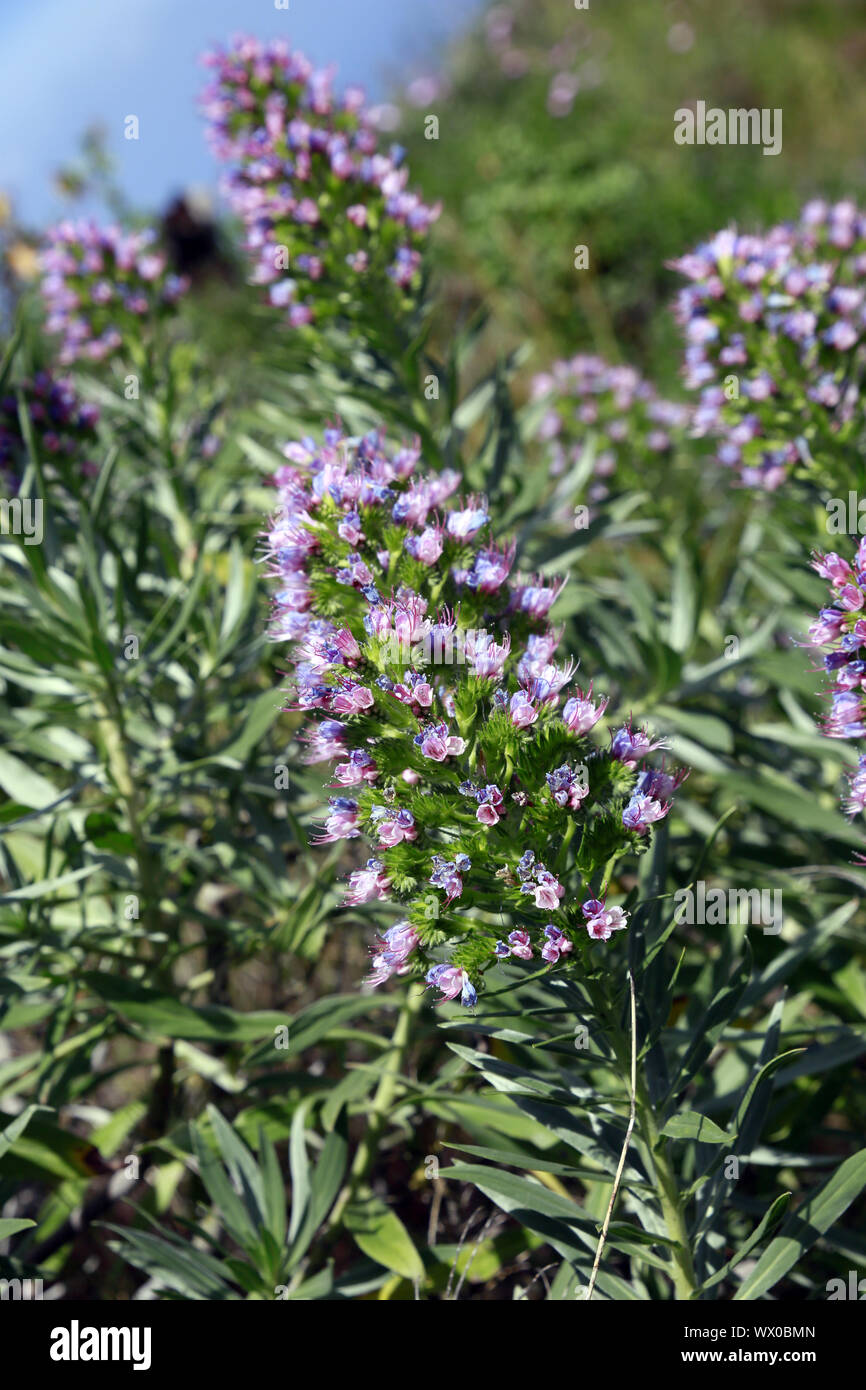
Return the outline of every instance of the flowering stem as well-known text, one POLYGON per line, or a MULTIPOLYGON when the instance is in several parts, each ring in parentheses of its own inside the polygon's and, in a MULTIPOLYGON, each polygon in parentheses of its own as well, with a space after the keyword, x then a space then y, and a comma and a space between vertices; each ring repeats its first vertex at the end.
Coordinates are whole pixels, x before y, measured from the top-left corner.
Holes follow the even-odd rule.
POLYGON ((630 1108, 628 1124, 603 1225, 598 1244, 585 1300, 590 1301, 594 1289, 613 1211, 621 1182, 636 1115, 636 1077, 637 1043, 636 1005, 633 975, 629 970, 630 1007, 631 1059, 630 1082, 630 1108))
POLYGON ((334 1205, 328 1225, 332 1229, 339 1224, 346 1206, 365 1184, 375 1160, 380 1140, 387 1125, 412 1033, 412 1028, 425 997, 425 989, 421 983, 411 983, 407 990, 399 1011, 387 1059, 384 1064, 377 1089, 369 1110, 369 1122, 356 1151, 348 1180, 334 1205))
POLYGON ((689 1235, 676 1177, 665 1153, 665 1141, 660 1135, 654 1109, 642 1079, 638 1081, 637 1102, 641 1126, 650 1154, 656 1188, 669 1236, 676 1243, 671 1252, 673 1265, 671 1273, 677 1300, 687 1301, 693 1297, 696 1287, 689 1235))
MULTIPOLYGON (((697 1286, 694 1272, 688 1228, 676 1176, 665 1153, 665 1141, 660 1132, 655 1110, 643 1077, 635 1068, 632 1072, 632 1104, 637 1113, 638 1125, 648 1152, 653 1182, 670 1239, 675 1243, 671 1249, 671 1276, 677 1300, 688 1301, 693 1297, 697 1286)), ((630 1066, 631 1047, 620 1026, 603 982, 588 982, 592 997, 605 1022, 612 1047, 624 1069, 630 1066)), ((617 1193, 615 1180, 613 1197, 617 1193)), ((625 1148, 620 1161, 624 1162, 625 1148)))
POLYGON ((567 851, 575 832, 577 826, 577 822, 575 818, 571 817, 565 830, 555 864, 556 871, 559 872, 565 869, 567 864, 567 851))
MULTIPOLYGON (((110 682, 104 701, 97 702, 96 715, 110 773, 124 804, 133 842, 139 892, 143 899, 144 918, 151 933, 158 933, 161 923, 161 914, 153 887, 158 881, 158 873, 148 841, 140 794, 127 752, 126 731, 122 707, 115 686, 110 682)), ((157 1080, 144 1123, 144 1131, 148 1136, 160 1137, 166 1132, 173 1105, 175 1059, 174 1042, 159 1048, 157 1060, 157 1080)), ((150 948, 154 953, 151 969, 156 980, 171 980, 171 966, 158 958, 159 947, 153 941, 150 948)))

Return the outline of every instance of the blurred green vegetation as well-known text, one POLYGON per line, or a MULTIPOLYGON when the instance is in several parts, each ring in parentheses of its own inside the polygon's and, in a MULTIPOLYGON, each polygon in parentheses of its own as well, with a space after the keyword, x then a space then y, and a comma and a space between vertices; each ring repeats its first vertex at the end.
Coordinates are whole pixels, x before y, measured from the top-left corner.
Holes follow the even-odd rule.
MULTIPOLYGON (((590 1267, 627 1116, 627 1005, 621 954, 609 971, 526 983, 510 968, 476 1015, 423 1008, 404 983, 372 997, 358 993, 377 908, 342 909, 338 882, 357 853, 307 847, 326 795, 324 770, 303 765, 298 715, 279 715, 283 659, 264 640, 268 596, 257 544, 281 443, 339 416, 354 430, 384 419, 392 435, 420 432, 429 463, 463 467, 468 488, 488 492, 500 527, 515 529, 524 565, 570 575, 559 610, 564 645, 619 713, 647 720, 692 771, 652 860, 617 886, 645 901, 624 949, 640 986, 639 1024, 654 1101, 671 1107, 667 1154, 683 1193, 706 1297, 733 1296, 741 1277, 725 1265, 827 1183, 832 1199, 806 1250, 754 1295, 808 1300, 863 1257, 861 1145, 866 1003, 859 831, 839 813, 837 792, 853 750, 818 734, 819 678, 796 641, 824 594, 806 559, 822 536, 819 492, 756 499, 729 487, 697 445, 618 476, 585 531, 572 520, 591 468, 593 440, 571 474, 551 479, 524 399, 528 374, 583 346, 641 366, 663 391, 675 389, 679 351, 664 261, 729 221, 758 226, 793 214, 805 197, 862 190, 866 28, 862 3, 639 3, 574 10, 563 0, 500 4, 456 49, 440 97, 403 115, 413 181, 445 204, 432 255, 432 304, 407 328, 371 321, 364 337, 290 333, 245 283, 233 226, 219 227, 220 267, 197 281, 168 339, 154 351, 152 389, 135 405, 123 399, 124 366, 75 373, 78 388, 103 409, 100 473, 51 497, 52 525, 44 552, 0 542, 0 726, 4 753, 0 823, 0 1106, 0 1204, 0 1275, 43 1275, 71 1297, 410 1299, 574 1298, 590 1267), (673 929, 670 894, 699 875, 712 884, 782 889, 785 921, 779 937, 738 924, 673 929), (713 105, 783 108, 784 153, 674 145, 673 110, 700 97, 713 105), (691 1144, 687 1112, 745 1136, 751 1163, 730 1195, 720 1186, 713 1145, 691 1144), (565 72, 578 80, 568 114, 549 112, 551 81, 565 72), (583 1017, 604 1019, 584 1054, 573 1032, 583 1017), (426 110, 440 115, 440 140, 422 138, 426 110), (574 271, 574 245, 590 246, 590 270, 574 271), (127 893, 141 896, 141 919, 123 918, 127 893), (124 658, 127 634, 142 638, 142 660, 124 658), (110 1191, 133 1156, 140 1176, 110 1191)), ((648 1188, 652 1143, 634 1154, 597 1296, 620 1299, 669 1297, 668 1257, 648 1188)), ((29 237, 7 225, 5 264, 22 331, 3 364, 13 386, 50 358, 31 290, 23 290, 29 237)))
POLYGON ((866 181, 861 133, 866 122, 866 90, 861 79, 866 52, 866 11, 861 0, 692 0, 658 4, 627 0, 577 11, 562 0, 506 0, 490 6, 474 32, 456 45, 439 94, 423 108, 406 108, 398 133, 427 196, 443 199, 444 215, 438 232, 448 302, 481 299, 493 309, 498 333, 532 338, 536 362, 586 346, 644 368, 664 392, 677 380, 678 343, 667 309, 674 280, 664 262, 731 221, 746 229, 791 217, 808 196, 857 196, 866 181), (679 146, 674 143, 674 111, 699 99, 714 107, 782 108, 783 149, 777 157, 765 157, 758 147, 679 146), (439 140, 424 139, 424 117, 439 114, 439 140), (574 271, 576 245, 589 247, 590 270, 574 271), (550 105, 557 81, 574 99, 550 105))

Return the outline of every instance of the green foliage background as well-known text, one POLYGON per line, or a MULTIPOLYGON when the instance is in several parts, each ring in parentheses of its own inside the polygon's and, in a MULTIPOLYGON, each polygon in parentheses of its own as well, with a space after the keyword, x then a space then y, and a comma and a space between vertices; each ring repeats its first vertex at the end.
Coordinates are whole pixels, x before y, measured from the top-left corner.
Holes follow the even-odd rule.
MULTIPOLYGON (((827 1281, 863 1264, 865 1007, 862 834, 838 812, 840 777, 855 755, 818 734, 819 679, 795 641, 824 597, 806 557, 824 537, 820 491, 757 499, 729 488, 697 444, 652 471, 624 470, 587 531, 572 526, 594 447, 569 477, 551 480, 534 436, 526 382, 555 355, 589 347, 637 366, 674 393, 679 352, 664 261, 731 220, 753 227, 790 215, 811 194, 863 196, 862 7, 855 3, 681 3, 660 8, 628 0, 577 15, 553 0, 515 5, 515 41, 531 58, 525 77, 505 78, 480 31, 464 38, 448 62, 438 142, 423 139, 423 111, 407 106, 400 132, 417 185, 445 205, 431 260, 430 310, 408 325, 370 321, 362 344, 337 332, 289 334, 243 283, 224 227, 228 273, 198 285, 165 339, 148 346, 153 375, 139 402, 123 397, 124 363, 76 381, 103 410, 98 476, 49 486, 31 440, 26 488, 50 499, 45 544, 29 548, 0 537, 0 1028, 0 1277, 42 1277, 72 1299, 574 1299, 587 1284, 629 1113, 629 961, 637 992, 641 1117, 594 1297, 606 1299, 824 1299, 827 1281), (279 713, 280 657, 264 641, 268 597, 256 551, 279 445, 337 416, 358 430, 383 417, 394 434, 420 432, 431 465, 459 465, 518 537, 525 563, 571 577, 559 608, 565 646, 622 712, 650 722, 692 772, 652 857, 624 888, 646 903, 601 970, 587 958, 561 977, 508 969, 474 1014, 431 1007, 409 986, 359 993, 376 912, 339 906, 351 853, 307 847, 324 798, 322 773, 301 763, 297 717, 279 713), (672 110, 700 95, 713 104, 783 107, 785 151, 679 149, 672 141, 672 110), (701 877, 716 886, 782 889, 785 921, 778 937, 744 925, 682 927, 674 921, 672 893, 701 877), (570 116, 554 118, 545 106, 551 74, 565 67, 584 77, 570 116), (696 40, 685 53, 670 47, 672 25, 691 25, 696 40), (576 243, 591 247, 591 272, 573 271, 576 243), (209 431, 223 442, 209 461, 199 447, 209 431), (422 382, 439 377, 440 399, 427 401, 422 382), (549 50, 578 33, 574 53, 549 50)), ((7 391, 50 357, 30 291, 22 293, 1 369, 7 391)))

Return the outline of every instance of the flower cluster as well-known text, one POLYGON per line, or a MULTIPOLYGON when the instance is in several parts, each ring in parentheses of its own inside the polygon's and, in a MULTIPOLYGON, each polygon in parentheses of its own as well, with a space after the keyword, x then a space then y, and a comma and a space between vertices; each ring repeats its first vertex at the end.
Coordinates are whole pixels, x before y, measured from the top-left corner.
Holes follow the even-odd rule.
POLYGON ((718 439, 718 461, 737 470, 743 485, 774 491, 798 465, 811 467, 813 452, 854 442, 863 425, 860 389, 866 321, 866 217, 850 200, 831 205, 815 200, 804 207, 797 224, 776 226, 763 235, 745 235, 729 229, 671 264, 692 282, 678 294, 675 313, 686 334, 685 375, 687 385, 702 392, 694 416, 693 434, 718 439))
MULTIPOLYGON (((833 602, 821 612, 809 629, 809 639, 815 647, 828 649, 823 658, 824 669, 832 679, 832 696, 830 710, 824 722, 824 731, 828 736, 843 739, 866 739, 866 538, 859 543, 853 565, 836 553, 815 553, 812 566, 830 584, 833 602)), ((866 811, 866 754, 860 756, 857 772, 851 777, 846 809, 851 816, 866 811)))
POLYGON ((398 903, 401 920, 377 939, 369 983, 421 968, 445 998, 472 1003, 485 970, 508 956, 554 963, 625 926, 626 914, 603 902, 613 860, 645 849, 651 824, 666 815, 678 778, 642 766, 656 746, 645 731, 624 725, 604 744, 594 733, 608 702, 581 688, 564 698, 575 664, 556 664, 559 634, 548 617, 561 585, 515 572, 515 547, 494 542, 484 497, 460 497, 457 472, 423 473, 417 443, 391 449, 380 432, 353 439, 330 427, 321 444, 309 438, 285 446, 286 463, 275 476, 279 502, 266 537, 266 555, 275 584, 272 638, 291 644, 291 706, 315 714, 304 735, 309 763, 332 763, 330 805, 318 842, 367 840, 369 856, 349 876, 346 903, 398 903))
POLYGON ((189 286, 187 280, 170 272, 164 252, 159 249, 153 229, 131 232, 113 226, 103 227, 91 222, 63 222, 51 230, 40 258, 42 273, 41 291, 47 316, 46 331, 62 336, 58 359, 62 365, 81 359, 101 361, 119 348, 131 327, 138 334, 142 321, 151 321, 171 310, 189 286))
POLYGON ((568 360, 557 361, 549 371, 534 377, 530 399, 544 407, 536 429, 536 438, 547 446, 549 471, 553 477, 567 472, 580 462, 590 440, 594 440, 593 482, 588 494, 591 501, 600 501, 608 495, 608 481, 626 460, 642 470, 653 457, 666 454, 684 434, 692 415, 688 406, 660 399, 653 387, 632 367, 610 365, 597 355, 579 354, 568 360))
POLYGON ((96 425, 99 418, 98 408, 81 400, 69 380, 41 371, 19 385, 17 394, 10 391, 0 398, 0 472, 19 482, 28 453, 19 415, 19 396, 33 433, 34 443, 41 459, 59 464, 74 458, 77 471, 83 474, 91 473, 98 465, 87 455, 96 445, 96 425))
POLYGON ((407 188, 408 173, 400 147, 380 151, 378 134, 358 88, 349 88, 339 100, 332 92, 332 72, 315 70, 307 59, 281 41, 264 42, 240 35, 226 48, 205 55, 205 63, 215 73, 202 98, 212 148, 230 167, 222 187, 232 207, 244 223, 253 282, 267 287, 270 303, 284 310, 293 327, 336 315, 346 316, 358 302, 373 297, 390 311, 409 300, 420 279, 421 251, 426 232, 440 212, 407 188))

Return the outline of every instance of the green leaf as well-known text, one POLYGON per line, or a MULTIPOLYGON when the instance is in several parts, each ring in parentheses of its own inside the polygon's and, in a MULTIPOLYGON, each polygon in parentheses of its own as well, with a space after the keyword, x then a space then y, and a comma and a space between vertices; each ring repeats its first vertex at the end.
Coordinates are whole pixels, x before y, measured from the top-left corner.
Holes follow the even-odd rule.
POLYGON ((807 1199, 786 1221, 779 1235, 770 1244, 749 1276, 733 1296, 736 1301, 759 1299, 786 1275, 803 1255, 844 1213, 866 1185, 866 1148, 848 1158, 827 1182, 807 1199))
POLYGON ((199 1128, 194 1126, 191 1137, 198 1164, 200 1177, 226 1228, 238 1245, 247 1251, 255 1246, 257 1239, 257 1231, 255 1223, 229 1180, 224 1167, 206 1141, 199 1128))
POLYGON ((733 1142, 734 1136, 722 1130, 712 1121, 702 1114, 692 1111, 683 1111, 669 1118, 661 1132, 663 1136, 673 1139, 681 1139, 713 1144, 729 1144, 733 1142))
POLYGON ((26 1108, 8 1124, 0 1134, 0 1160, 23 1133, 32 1118, 39 1111, 49 1108, 37 1105, 31 1105, 26 1108))
POLYGON ((262 1170, 263 1197, 268 1219, 268 1230, 273 1237, 277 1247, 282 1247, 286 1237, 286 1192, 282 1173, 274 1145, 266 1136, 260 1125, 258 1137, 259 1156, 262 1170))
POLYGON ((377 1263, 410 1281, 421 1281, 424 1277, 424 1265, 402 1221, 377 1197, 371 1196, 364 1199, 357 1199, 346 1208, 344 1222, 362 1252, 377 1263))
POLYGON ((218 1261, 204 1251, 191 1248, 176 1238, 164 1239, 139 1230, 120 1228, 107 1223, 122 1239, 118 1242, 109 1242, 110 1247, 157 1282, 191 1300, 221 1301, 232 1296, 226 1274, 218 1261))
POLYGON ((0 786, 13 801, 32 809, 40 809, 57 800, 61 793, 49 781, 27 764, 7 751, 0 749, 0 786))
POLYGON ((289 1151, 289 1159, 292 1184, 292 1205, 288 1239, 293 1242, 300 1227, 308 1205, 310 1194, 310 1168, 306 1147, 306 1117, 310 1102, 305 1102, 298 1107, 292 1118, 289 1151))
POLYGON ((92 844, 99 849, 105 849, 121 855, 131 855, 135 848, 135 842, 131 834, 120 829, 114 816, 106 812, 91 812, 85 819, 84 825, 85 833, 92 844))
POLYGON ((723 1281, 752 1251, 779 1222, 787 1209, 792 1194, 788 1191, 782 1194, 772 1203, 759 1224, 731 1259, 718 1271, 702 1285, 702 1292, 723 1281))
POLYGON ((35 1227, 36 1222, 29 1219, 17 1218, 0 1218, 0 1240, 3 1240, 16 1234, 23 1230, 30 1228, 35 1227))
POLYGON ((304 1220, 292 1244, 289 1265, 292 1269, 303 1257, 320 1225, 328 1215, 338 1195, 346 1168, 348 1156, 348 1144, 344 1135, 336 1128, 327 1136, 311 1179, 311 1198, 305 1212, 304 1220))
POLYGON ((300 1013, 290 1023, 290 1055, 296 1055, 326 1038, 332 1030, 341 1027, 344 1023, 360 1014, 371 1012, 380 1007, 395 1007, 394 999, 360 995, 338 995, 318 1000, 300 1013))
POLYGON ((267 1011, 239 1012, 227 1008, 208 1006, 198 1008, 185 1004, 171 996, 132 981, 121 979, 103 972, 85 972, 81 978, 99 997, 122 1017, 136 1024, 150 1037, 247 1041, 259 1039, 273 1033, 277 1027, 285 1027, 289 1021, 285 1015, 267 1011))
POLYGON ((103 866, 97 863, 89 865, 66 874, 32 883, 0 895, 0 904, 22 900, 32 900, 47 896, 61 888, 80 881, 99 871, 103 866))

